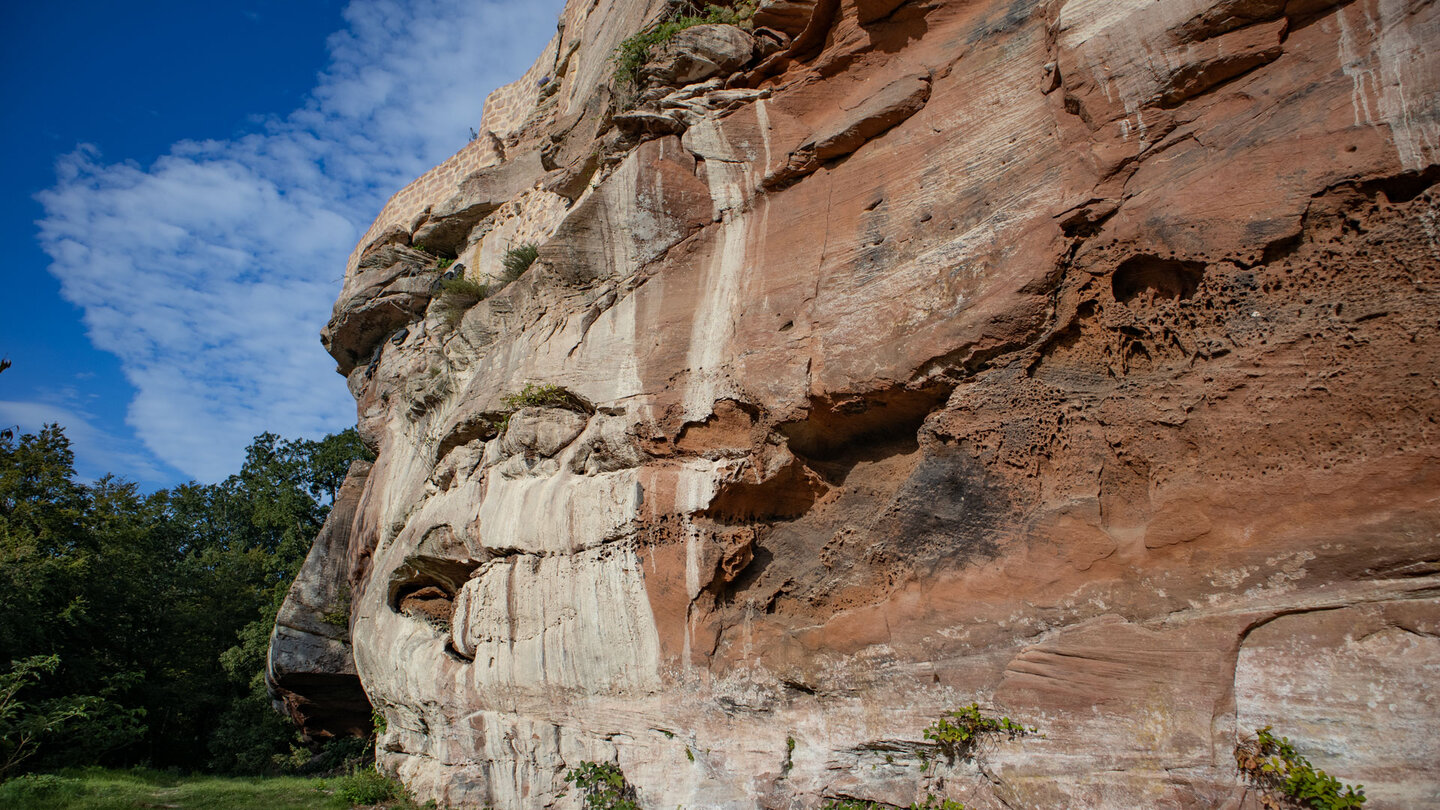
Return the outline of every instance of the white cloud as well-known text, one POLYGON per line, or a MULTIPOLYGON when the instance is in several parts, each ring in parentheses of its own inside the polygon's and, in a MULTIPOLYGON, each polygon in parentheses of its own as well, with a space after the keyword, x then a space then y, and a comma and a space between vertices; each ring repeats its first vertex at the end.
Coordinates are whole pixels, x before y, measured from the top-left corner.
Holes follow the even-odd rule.
POLYGON ((92 414, 72 403, 0 401, 0 430, 18 425, 24 433, 37 433, 45 424, 61 424, 77 460, 77 470, 80 476, 92 481, 109 472, 144 481, 164 480, 169 477, 143 450, 97 427, 94 423, 92 414))
MULTIPOLYGON (((148 168, 131 162, 107 163, 93 147, 83 146, 58 162, 58 184, 38 196, 45 208, 40 237, 65 298, 83 308, 89 338, 98 348, 116 354, 137 392, 126 419, 144 446, 163 462, 207 482, 236 471, 251 437, 267 429, 287 436, 316 436, 353 424, 353 404, 318 341, 318 330, 328 318, 349 251, 389 194, 462 147, 489 90, 520 77, 553 33, 562 0, 354 0, 342 13, 347 27, 329 38, 330 63, 301 110, 261 120, 256 132, 228 141, 181 141, 148 168)), ((63 421, 80 447, 76 422, 63 421)))

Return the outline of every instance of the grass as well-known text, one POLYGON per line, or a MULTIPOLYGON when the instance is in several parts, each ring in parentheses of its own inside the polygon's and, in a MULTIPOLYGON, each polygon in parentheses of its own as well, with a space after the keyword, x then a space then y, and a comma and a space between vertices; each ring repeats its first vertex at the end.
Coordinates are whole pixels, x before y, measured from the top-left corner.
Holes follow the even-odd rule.
POLYGON ((178 810, 346 810, 354 805, 344 797, 369 799, 381 795, 369 804, 385 801, 384 807, 402 810, 418 807, 393 789, 385 790, 383 785, 396 785, 378 774, 360 774, 328 780, 296 777, 233 778, 210 776, 185 776, 143 769, 123 770, 90 769, 63 771, 57 774, 29 774, 0 783, 0 806, 12 810, 137 810, 141 808, 171 808, 178 810))
POLYGON ((586 412, 586 407, 576 396, 559 386, 549 384, 541 385, 527 383, 521 391, 508 394, 502 398, 502 402, 507 411, 513 412, 525 407, 550 407, 567 409, 582 413, 586 412))
POLYGON ((442 280, 436 306, 446 324, 453 328, 470 308, 487 297, 492 291, 489 285, 479 283, 463 278, 442 280))
POLYGON ((588 413, 586 405, 577 397, 561 387, 549 384, 541 385, 527 383, 521 391, 510 393, 502 397, 502 410, 489 421, 498 435, 506 432, 511 416, 521 408, 534 407, 562 408, 581 413, 588 413))
POLYGON ((507 250, 502 259, 503 271, 500 278, 493 284, 480 283, 461 277, 442 281, 436 300, 439 312, 447 325, 453 329, 460 321, 466 312, 480 301, 499 291, 522 276, 538 258, 539 248, 535 243, 525 243, 507 250))
POLYGON ((529 268, 538 257, 539 253, 538 245, 531 243, 525 243, 508 249, 502 259, 503 274, 502 283, 507 284, 516 280, 529 268))

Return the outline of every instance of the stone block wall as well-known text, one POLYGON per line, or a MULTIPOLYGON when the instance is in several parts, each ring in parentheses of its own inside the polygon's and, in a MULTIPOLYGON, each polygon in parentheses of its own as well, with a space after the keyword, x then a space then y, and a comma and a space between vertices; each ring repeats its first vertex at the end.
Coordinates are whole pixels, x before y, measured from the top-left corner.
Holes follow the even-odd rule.
POLYGON ((516 133, 536 108, 541 81, 553 68, 559 40, 556 36, 521 79, 496 89, 487 97, 479 128, 480 137, 469 143, 448 159, 392 195, 350 254, 346 270, 347 276, 356 269, 362 249, 386 230, 397 225, 410 230, 427 207, 445 199, 467 177, 478 170, 496 165, 504 160, 503 153, 497 149, 495 138, 504 139, 516 133))

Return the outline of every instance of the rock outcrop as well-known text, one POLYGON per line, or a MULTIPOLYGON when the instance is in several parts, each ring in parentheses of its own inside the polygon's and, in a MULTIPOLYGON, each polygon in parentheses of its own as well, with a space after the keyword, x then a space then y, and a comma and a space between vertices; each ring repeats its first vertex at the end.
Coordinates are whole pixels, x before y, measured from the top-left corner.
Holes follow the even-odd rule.
POLYGON ((349 630, 351 592, 348 556, 351 540, 350 531, 371 467, 368 461, 353 462, 330 512, 282 606, 271 637, 265 674, 266 684, 278 709, 292 718, 310 739, 369 733, 372 710, 354 666, 349 630))
MULTIPOLYGON (((391 202, 354 254, 326 341, 357 400, 360 432, 378 453, 344 534, 327 528, 291 599, 307 604, 308 580, 348 572, 354 669, 386 723, 378 759, 420 796, 463 807, 579 807, 563 775, 583 761, 618 763, 646 808, 814 808, 841 797, 905 806, 929 793, 980 808, 1260 807, 1235 765, 1236 742, 1269 725, 1320 767, 1365 789, 1375 809, 1440 804, 1440 499, 1440 4, 1420 0, 762 0, 747 30, 708 26, 669 43, 637 88, 616 88, 610 56, 624 39, 668 12, 662 0, 572 0, 550 47, 527 76, 490 99, 481 139, 391 202), (1044 733, 988 740, 967 757, 944 758, 922 732, 943 713, 976 702, 1044 733), (439 265, 408 246, 425 244, 490 292, 468 309, 433 291, 439 265), (516 278, 513 256, 528 244, 539 257, 516 278)), ((278 634, 272 665, 298 648, 278 634)))

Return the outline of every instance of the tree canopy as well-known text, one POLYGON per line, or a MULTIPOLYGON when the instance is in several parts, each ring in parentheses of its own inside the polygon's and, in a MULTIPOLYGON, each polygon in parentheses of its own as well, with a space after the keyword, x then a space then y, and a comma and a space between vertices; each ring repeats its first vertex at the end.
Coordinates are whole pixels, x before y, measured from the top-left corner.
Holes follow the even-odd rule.
POLYGON ((21 769, 76 764, 132 765, 250 773, 273 770, 297 737, 294 729, 270 708, 263 684, 265 653, 276 612, 326 515, 351 461, 369 455, 352 429, 317 440, 287 440, 267 432, 253 440, 240 471, 216 485, 187 484, 145 495, 133 484, 110 476, 90 484, 77 480, 70 444, 60 427, 51 425, 35 434, 0 435, 0 736, 0 778, 21 769))

